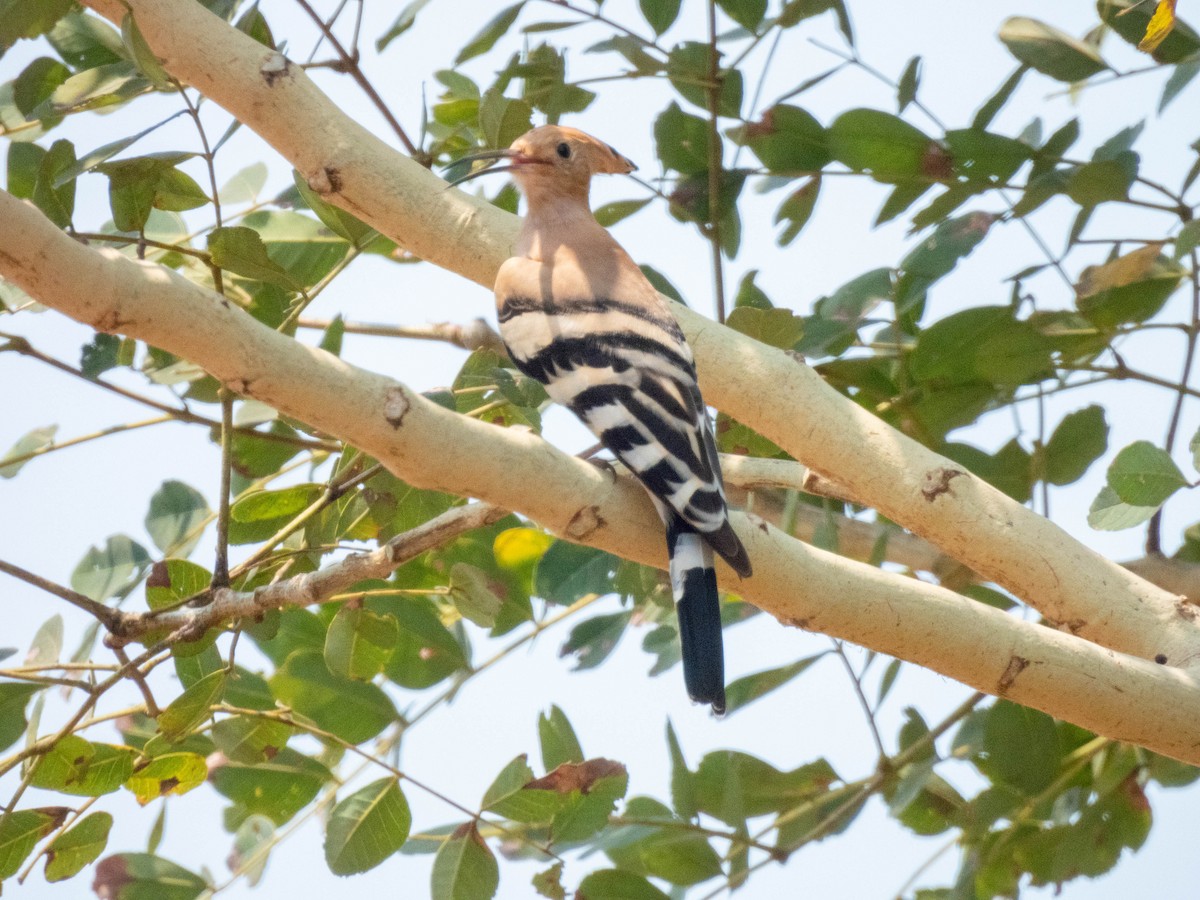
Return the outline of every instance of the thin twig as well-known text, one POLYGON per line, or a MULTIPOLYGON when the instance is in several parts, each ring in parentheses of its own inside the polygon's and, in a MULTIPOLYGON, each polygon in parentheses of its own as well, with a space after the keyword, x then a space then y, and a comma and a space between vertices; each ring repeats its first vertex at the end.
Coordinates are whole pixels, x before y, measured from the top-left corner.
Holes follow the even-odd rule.
MULTIPOLYGON (((1191 327, 1187 332, 1185 358, 1165 441, 1165 450, 1169 455, 1173 452, 1194 360, 1197 341, 1197 334, 1200 329, 1200 272, 1197 268, 1200 256, 1194 248, 1190 253, 1192 294, 1191 317, 1191 327)), ((1153 514, 1148 525, 1145 547, 1146 555, 1158 555, 1162 553, 1161 539, 1162 507, 1153 514)))
POLYGON ((27 583, 62 599, 90 614, 110 630, 120 622, 121 614, 116 610, 111 608, 69 588, 50 581, 23 568, 0 559, 0 570, 27 583))
POLYGON ((404 146, 409 155, 416 157, 420 155, 418 148, 412 143, 405 131, 361 69, 358 62, 357 45, 352 53, 347 51, 332 31, 330 26, 326 23, 306 0, 295 0, 322 32, 344 64, 346 73, 350 75, 372 102, 404 146))
POLYGON ((719 69, 719 52, 717 48, 716 0, 708 0, 708 24, 709 34, 707 84, 705 89, 708 112, 708 163, 707 180, 708 202, 708 220, 705 232, 710 243, 713 272, 716 319, 719 323, 725 323, 726 309, 722 253, 722 232, 718 212, 723 171, 722 164, 722 145, 718 119, 720 97, 723 85, 719 69))
POLYGON ((871 735, 876 746, 881 764, 887 760, 887 754, 875 718, 874 712, 863 691, 860 677, 854 670, 845 652, 842 641, 831 638, 834 649, 844 668, 851 682, 854 692, 867 721, 871 735))

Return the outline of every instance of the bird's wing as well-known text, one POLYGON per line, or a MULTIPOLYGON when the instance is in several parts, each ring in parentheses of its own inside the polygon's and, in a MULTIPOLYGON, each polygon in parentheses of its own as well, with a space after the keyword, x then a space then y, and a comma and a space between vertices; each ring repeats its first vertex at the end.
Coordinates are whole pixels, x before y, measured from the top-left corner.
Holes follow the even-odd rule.
POLYGON ((692 356, 676 321, 652 289, 653 304, 632 290, 618 291, 620 298, 595 294, 592 283, 544 290, 547 279, 543 263, 515 257, 503 265, 496 287, 500 332, 518 369, 546 385, 551 398, 571 409, 638 478, 654 498, 697 532, 742 575, 750 571, 745 551, 730 526, 711 425, 700 394, 692 356))

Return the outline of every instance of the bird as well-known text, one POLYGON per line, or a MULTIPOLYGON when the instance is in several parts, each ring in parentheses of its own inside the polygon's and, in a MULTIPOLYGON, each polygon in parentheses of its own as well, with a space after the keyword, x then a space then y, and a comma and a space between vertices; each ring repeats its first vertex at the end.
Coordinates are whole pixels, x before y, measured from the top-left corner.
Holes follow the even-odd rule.
POLYGON ((637 167, 608 144, 578 129, 548 124, 526 132, 507 148, 474 154, 468 160, 490 160, 489 167, 458 179, 455 184, 491 172, 510 172, 526 200, 526 214, 510 258, 501 265, 494 286, 499 333, 517 369, 544 385, 551 400, 570 409, 645 487, 665 527, 671 586, 678 618, 686 690, 694 702, 708 704, 717 715, 725 711, 724 657, 714 550, 744 579, 752 574, 750 558, 730 522, 712 424, 698 384, 693 355, 669 306, 618 242, 595 220, 588 201, 592 175, 632 173, 637 167))

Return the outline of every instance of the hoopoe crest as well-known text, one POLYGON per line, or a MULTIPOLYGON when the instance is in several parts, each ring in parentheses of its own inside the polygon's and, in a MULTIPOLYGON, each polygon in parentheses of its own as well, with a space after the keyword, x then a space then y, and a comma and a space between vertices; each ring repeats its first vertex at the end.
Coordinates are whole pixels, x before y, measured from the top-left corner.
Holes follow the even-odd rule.
POLYGON ((610 146, 572 127, 542 126, 524 134, 507 149, 477 155, 507 162, 483 171, 510 171, 527 200, 526 217, 512 256, 502 266, 494 284, 500 333, 517 368, 545 385, 550 398, 572 410, 645 487, 665 524, 672 586, 679 619, 685 681, 690 697, 722 713, 725 707, 724 672, 719 600, 713 558, 714 550, 743 578, 751 574, 750 560, 730 524, 712 426, 698 386, 692 354, 668 306, 625 251, 593 217, 588 201, 591 176, 604 173, 629 174, 636 166, 610 146))

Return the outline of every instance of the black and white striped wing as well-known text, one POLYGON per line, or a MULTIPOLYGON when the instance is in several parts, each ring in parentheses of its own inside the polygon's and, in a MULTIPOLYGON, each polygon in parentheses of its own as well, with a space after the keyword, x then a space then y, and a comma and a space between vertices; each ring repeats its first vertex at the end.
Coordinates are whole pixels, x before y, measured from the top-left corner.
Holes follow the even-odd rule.
POLYGON ((675 320, 664 310, 662 314, 643 306, 600 298, 550 301, 515 297, 501 299, 498 310, 502 336, 515 363, 524 373, 544 383, 551 398, 571 409, 634 474, 661 505, 660 512, 671 511, 700 535, 740 573, 749 574, 745 552, 729 524, 711 424, 698 387, 691 353, 675 320))

